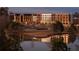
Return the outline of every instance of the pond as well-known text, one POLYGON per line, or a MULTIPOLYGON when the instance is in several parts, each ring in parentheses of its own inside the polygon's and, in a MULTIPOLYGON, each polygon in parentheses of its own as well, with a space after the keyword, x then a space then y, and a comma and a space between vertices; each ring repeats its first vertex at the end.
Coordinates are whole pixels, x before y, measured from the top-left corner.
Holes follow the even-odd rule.
POLYGON ((66 46, 68 46, 69 49, 70 47, 70 51, 79 51, 79 37, 76 37, 76 40, 72 43, 70 43, 66 46))
MULTIPOLYGON (((24 51, 51 51, 51 49, 45 42, 33 41, 24 41, 20 43, 20 44, 24 51)), ((79 37, 76 37, 76 40, 72 43, 67 44, 67 47, 70 48, 70 51, 79 51, 79 37)))
POLYGON ((34 42, 30 41, 24 41, 20 43, 20 44, 24 51, 50 51, 51 50, 47 45, 47 44, 43 42, 33 41, 34 42))

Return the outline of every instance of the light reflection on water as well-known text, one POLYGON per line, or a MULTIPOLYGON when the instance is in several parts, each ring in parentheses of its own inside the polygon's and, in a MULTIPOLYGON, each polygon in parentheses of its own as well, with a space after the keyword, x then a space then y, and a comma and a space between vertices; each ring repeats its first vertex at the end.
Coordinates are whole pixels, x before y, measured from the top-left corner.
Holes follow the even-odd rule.
POLYGON ((77 36, 75 41, 72 43, 70 43, 67 45, 70 49, 70 51, 79 51, 79 37, 77 36))
MULTIPOLYGON (((31 42, 33 41, 23 41, 22 43, 21 41, 21 45, 24 50, 29 51, 50 51, 51 50, 49 46, 48 48, 48 44, 47 46, 44 42, 35 41, 31 42)), ((70 51, 79 51, 79 37, 76 37, 76 40, 72 43, 67 44, 68 48, 70 48, 70 51)), ((46 38, 41 38, 44 39, 46 38)), ((42 41, 44 41, 43 39, 42 41)), ((35 37, 35 39, 36 39, 36 38, 35 37)))

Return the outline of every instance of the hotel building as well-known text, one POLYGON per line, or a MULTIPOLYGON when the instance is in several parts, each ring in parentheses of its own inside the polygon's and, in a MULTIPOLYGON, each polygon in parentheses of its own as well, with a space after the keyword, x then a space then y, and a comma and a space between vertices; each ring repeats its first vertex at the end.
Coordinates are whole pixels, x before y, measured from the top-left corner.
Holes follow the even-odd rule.
POLYGON ((64 26, 65 27, 69 27, 70 25, 70 19, 71 21, 70 14, 68 13, 56 13, 52 15, 52 21, 60 21, 64 26))
POLYGON ((10 13, 10 15, 9 15, 11 20, 15 22, 21 23, 24 24, 32 24, 32 20, 33 22, 32 18, 32 14, 24 14, 14 13, 10 13))
POLYGON ((52 13, 48 13, 36 14, 21 14, 13 13, 15 14, 10 14, 10 19, 12 19, 14 21, 25 24, 34 24, 32 23, 39 24, 50 24, 54 22, 55 21, 60 21, 64 26, 65 27, 71 26, 70 25, 71 18, 69 13, 54 13, 50 14, 52 13))
POLYGON ((52 14, 41 14, 41 23, 46 24, 51 24, 52 22, 52 14))
POLYGON ((32 14, 32 19, 34 24, 40 24, 41 22, 41 15, 39 14, 32 14))
POLYGON ((74 24, 78 30, 79 28, 79 13, 75 12, 77 13, 72 14, 72 23, 74 23, 74 24))
POLYGON ((39 14, 24 14, 14 13, 10 13, 9 15, 11 20, 15 21, 13 22, 18 22, 19 23, 28 25, 29 24, 36 24, 40 23, 41 19, 41 15, 39 14))

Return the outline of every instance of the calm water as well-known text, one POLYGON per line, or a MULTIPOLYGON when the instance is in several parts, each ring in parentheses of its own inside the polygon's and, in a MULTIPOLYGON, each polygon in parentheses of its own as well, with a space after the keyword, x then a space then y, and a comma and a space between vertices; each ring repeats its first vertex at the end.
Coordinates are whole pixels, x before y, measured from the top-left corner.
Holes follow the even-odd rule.
POLYGON ((67 45, 70 49, 72 51, 79 51, 79 37, 76 37, 76 40, 74 42, 67 45))
POLYGON ((24 51, 50 51, 50 48, 43 42, 38 42, 34 41, 36 42, 28 41, 24 41, 20 43, 22 48, 23 48, 24 51))

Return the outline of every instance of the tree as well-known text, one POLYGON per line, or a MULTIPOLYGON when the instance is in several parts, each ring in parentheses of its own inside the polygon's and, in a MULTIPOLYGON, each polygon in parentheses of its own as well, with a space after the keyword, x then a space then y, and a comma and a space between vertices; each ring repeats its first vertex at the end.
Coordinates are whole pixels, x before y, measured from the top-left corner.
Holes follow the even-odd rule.
MULTIPOLYGON (((55 21, 52 25, 51 27, 52 29, 52 33, 55 35, 59 35, 61 38, 62 36, 61 37, 63 30, 64 32, 64 28, 63 24, 59 21, 55 21)), ((52 39, 51 38, 51 40, 52 40, 52 39)))
POLYGON ((52 47, 52 51, 67 51, 67 47, 65 43, 63 41, 63 37, 59 37, 61 38, 53 38, 52 42, 51 40, 52 47))
POLYGON ((12 22, 10 23, 10 26, 12 29, 18 30, 18 29, 21 30, 21 27, 23 27, 23 25, 19 23, 16 22, 12 22), (20 29, 19 28, 20 28, 20 29))
POLYGON ((8 8, 6 7, 0 7, 0 16, 4 15, 8 15, 8 8))
POLYGON ((72 23, 68 30, 69 38, 69 43, 72 42, 72 43, 76 40, 76 36, 77 30, 73 23, 72 23))
POLYGON ((56 22, 52 24, 52 31, 54 34, 55 35, 59 35, 59 38, 54 38, 50 39, 53 41, 51 41, 52 45, 52 50, 58 51, 63 50, 67 50, 67 46, 66 45, 63 41, 63 37, 61 36, 63 31, 64 31, 64 27, 62 23, 59 21, 54 21, 56 22))
POLYGON ((62 33, 64 31, 64 27, 62 23, 58 21, 54 21, 56 22, 52 24, 52 31, 58 34, 58 33, 62 33))
POLYGON ((56 21, 55 30, 59 33, 63 32, 64 31, 64 27, 62 23, 58 21, 56 21))
MULTIPOLYGON (((8 29, 6 29, 7 31, 5 31, 5 34, 8 35, 9 39, 8 37, 7 43, 8 41, 6 48, 6 50, 12 50, 12 51, 16 50, 14 51, 18 50, 22 50, 22 49, 20 45, 20 41, 21 43, 20 38, 20 37, 18 33, 16 32, 15 32, 12 34, 8 33, 8 31, 7 33, 8 29)), ((18 26, 21 26, 21 24, 14 22, 10 22, 7 27, 11 27, 11 29, 18 30, 18 26)), ((6 38, 7 38, 7 37, 6 36, 6 38)))

